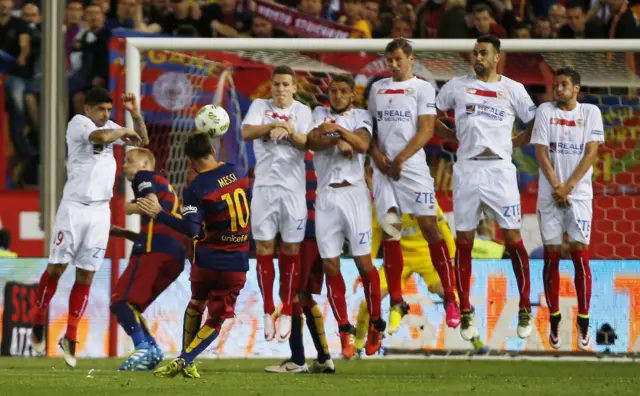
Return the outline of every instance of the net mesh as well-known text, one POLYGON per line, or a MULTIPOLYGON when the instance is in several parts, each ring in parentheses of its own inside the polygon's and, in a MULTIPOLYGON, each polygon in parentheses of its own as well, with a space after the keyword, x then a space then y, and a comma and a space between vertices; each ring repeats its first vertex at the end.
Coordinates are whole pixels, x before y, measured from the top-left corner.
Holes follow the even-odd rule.
MULTIPOLYGON (((231 130, 215 143, 220 158, 225 161, 242 164, 251 170, 254 162, 251 145, 241 141, 240 126, 243 115, 254 98, 269 96, 269 76, 274 65, 289 64, 298 74, 298 99, 312 106, 327 103, 326 91, 331 73, 353 73, 356 78, 358 106, 364 106, 368 86, 386 73, 386 62, 379 53, 300 53, 269 51, 205 52, 145 51, 142 55, 142 108, 152 136, 151 148, 158 158, 158 165, 180 193, 188 181, 188 169, 182 146, 185 136, 194 130, 193 116, 201 106, 212 103, 224 105, 232 121, 231 130)), ((630 55, 619 53, 509 53, 501 67, 506 75, 525 84, 536 103, 548 100, 553 77, 553 70, 563 66, 573 66, 581 73, 583 81, 581 101, 598 105, 603 113, 606 140, 594 165, 594 220, 592 238, 592 253, 599 258, 640 258, 640 245, 634 242, 640 240, 640 228, 635 220, 640 214, 640 145, 639 141, 640 109, 635 91, 639 78, 626 67, 630 55)), ((531 252, 542 246, 535 208, 538 172, 533 147, 528 147, 514 152, 522 195, 523 217, 523 235, 527 249, 531 252)), ((456 75, 470 74, 472 70, 466 55, 452 52, 417 52, 414 73, 437 86, 456 75)), ((455 157, 455 146, 441 143, 435 138, 426 148, 441 205, 454 225, 451 211, 452 163, 455 157)))

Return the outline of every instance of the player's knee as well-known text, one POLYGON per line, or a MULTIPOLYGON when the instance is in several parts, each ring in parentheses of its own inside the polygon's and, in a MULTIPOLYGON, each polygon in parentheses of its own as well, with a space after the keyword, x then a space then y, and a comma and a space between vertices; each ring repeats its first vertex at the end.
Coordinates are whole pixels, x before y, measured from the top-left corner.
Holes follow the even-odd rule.
POLYGON ((281 246, 281 250, 283 254, 288 255, 295 255, 299 253, 300 249, 300 243, 292 243, 282 242, 281 246))
POLYGON ((561 243, 556 244, 554 243, 552 244, 544 244, 544 251, 548 253, 560 254, 561 253, 562 247, 561 243))
POLYGON ((46 271, 47 271, 50 278, 60 278, 64 273, 67 267, 67 264, 48 264, 46 271))
POLYGON ((475 236, 475 231, 471 230, 473 231, 456 231, 456 241, 460 243, 471 244, 473 244, 475 236))
POLYGON ((76 272, 76 282, 78 283, 91 285, 92 283, 95 274, 96 273, 92 271, 88 271, 77 267, 76 272))
POLYGON ((392 240, 399 241, 401 238, 401 232, 402 220, 400 216, 395 211, 391 211, 383 215, 380 221, 380 225, 383 231, 383 239, 388 240, 392 240))
POLYGON ((511 230, 507 229, 503 229, 502 231, 505 242, 508 245, 512 245, 517 243, 521 241, 522 240, 520 231, 519 229, 511 230))
MULTIPOLYGON (((570 242, 570 248, 571 252, 580 251, 588 251, 588 245, 580 242, 577 242, 573 241, 575 242, 570 242)), ((561 246, 558 247, 561 248, 561 246)))
POLYGON ((366 256, 361 256, 355 257, 353 258, 359 271, 362 276, 364 276, 371 271, 375 269, 370 255, 364 255, 366 256))
POLYGON ((269 241, 255 241, 256 251, 256 255, 258 256, 262 256, 273 255, 275 251, 275 242, 276 241, 273 240, 269 241))
POLYGON ((419 216, 418 219, 418 223, 422 232, 423 236, 427 242, 432 243, 438 242, 442 237, 437 222, 437 218, 434 216, 419 216))
POLYGON ((324 259, 323 262, 323 269, 324 273, 328 276, 332 276, 337 275, 340 271, 340 263, 339 258, 334 258, 336 259, 324 259))

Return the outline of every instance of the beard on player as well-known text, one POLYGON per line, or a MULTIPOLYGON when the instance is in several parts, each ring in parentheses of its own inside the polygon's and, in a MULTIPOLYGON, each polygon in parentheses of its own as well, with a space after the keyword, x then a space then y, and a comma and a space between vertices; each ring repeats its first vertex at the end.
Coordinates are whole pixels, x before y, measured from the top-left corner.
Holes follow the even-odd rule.
POLYGON ((333 80, 329 87, 329 100, 332 113, 340 114, 351 109, 354 98, 353 88, 348 81, 341 81, 333 80))
POLYGON ((573 105, 577 100, 577 96, 581 87, 577 84, 574 84, 570 76, 564 75, 557 75, 554 85, 554 98, 556 102, 558 107, 562 108, 567 107, 573 107, 573 105))
POLYGON ((474 47, 471 58, 476 75, 481 79, 486 78, 497 72, 497 65, 499 58, 499 54, 491 43, 479 42, 474 47))

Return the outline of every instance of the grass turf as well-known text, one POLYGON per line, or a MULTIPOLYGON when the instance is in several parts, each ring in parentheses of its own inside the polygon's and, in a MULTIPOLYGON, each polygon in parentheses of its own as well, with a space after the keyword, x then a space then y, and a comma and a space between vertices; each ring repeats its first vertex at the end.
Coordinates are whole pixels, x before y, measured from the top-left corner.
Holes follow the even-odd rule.
POLYGON ((514 395, 636 395, 640 394, 639 364, 629 363, 526 361, 400 360, 382 359, 355 361, 336 361, 337 374, 332 375, 266 374, 263 367, 280 361, 257 359, 197 360, 198 369, 203 378, 191 380, 180 377, 171 379, 154 377, 150 372, 117 372, 121 360, 107 359, 81 359, 75 369, 68 369, 60 359, 0 358, 0 394, 4 396, 105 395, 176 395, 290 395, 381 395, 444 395, 467 394, 514 395))

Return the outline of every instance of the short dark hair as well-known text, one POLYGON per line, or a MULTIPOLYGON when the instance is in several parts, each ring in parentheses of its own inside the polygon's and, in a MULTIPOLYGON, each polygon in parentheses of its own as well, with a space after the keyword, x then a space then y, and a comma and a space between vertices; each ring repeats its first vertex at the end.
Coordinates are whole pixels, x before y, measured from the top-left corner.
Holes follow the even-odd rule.
POLYGON ((485 11, 489 13, 489 15, 493 15, 493 11, 491 7, 489 5, 482 3, 480 4, 478 4, 472 7, 472 14, 480 13, 485 11))
POLYGON ((385 49, 385 54, 394 52, 399 49, 407 56, 413 55, 413 49, 410 41, 404 38, 397 38, 388 43, 385 49))
POLYGON ((501 43, 499 38, 493 35, 489 34, 485 35, 481 35, 477 40, 477 43, 490 43, 494 47, 495 51, 499 53, 500 49, 501 43))
POLYGON ((585 11, 584 5, 582 1, 578 0, 569 0, 566 5, 565 8, 566 10, 578 8, 584 13, 585 11))
POLYGON ((556 77, 561 76, 565 76, 569 77, 573 85, 580 85, 581 83, 581 77, 578 71, 570 67, 565 67, 558 69, 556 72, 556 77))
POLYGON ((84 104, 92 107, 100 104, 107 103, 112 103, 113 99, 109 91, 104 88, 97 87, 89 90, 85 95, 84 104))
POLYGON ((213 146, 210 139, 208 134, 199 132, 189 136, 184 146, 184 151, 186 156, 193 160, 199 160, 207 158, 208 156, 212 154, 213 146))
POLYGON ((294 80, 295 78, 295 73, 291 67, 287 65, 280 65, 275 67, 272 73, 272 78, 277 75, 290 75, 294 80))
POLYGON ((348 84, 352 91, 353 90, 355 89, 355 81, 352 75, 350 74, 334 74, 336 75, 332 75, 331 81, 329 84, 330 87, 332 83, 340 83, 340 82, 348 84))

